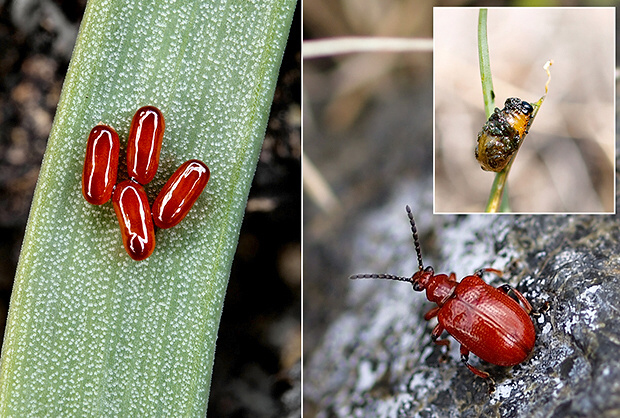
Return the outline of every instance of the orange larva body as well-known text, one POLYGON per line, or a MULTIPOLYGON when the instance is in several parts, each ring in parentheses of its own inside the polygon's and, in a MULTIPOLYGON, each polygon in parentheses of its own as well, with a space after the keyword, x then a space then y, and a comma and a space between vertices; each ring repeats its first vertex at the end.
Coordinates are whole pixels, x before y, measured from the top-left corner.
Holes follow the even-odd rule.
POLYGON ((529 103, 517 98, 510 98, 505 101, 505 107, 502 109, 496 108, 479 133, 475 150, 475 156, 484 171, 489 171, 500 172, 506 167, 521 144, 523 138, 530 126, 534 109, 529 103))
POLYGON ((187 214, 205 187, 210 177, 210 170, 204 163, 198 160, 189 160, 180 166, 170 178, 165 185, 155 200, 152 211, 155 225, 161 228, 169 228, 178 224, 187 214))
POLYGON ((123 243, 127 252, 131 258, 138 261, 145 259, 151 255, 155 246, 155 236, 153 222, 147 196, 143 187, 134 181, 130 180, 126 180, 117 185, 113 194, 112 201, 119 223, 121 231, 123 243))
POLYGON ((115 130, 111 127, 106 125, 97 125, 91 131, 88 138, 82 180, 82 189, 83 195, 88 202, 94 205, 100 205, 105 203, 111 198, 114 186, 116 182, 118 165, 120 144, 119 137, 115 130))
POLYGON ((153 179, 157 171, 165 126, 164 118, 160 110, 153 106, 146 106, 139 109, 134 116, 131 123, 127 147, 127 167, 129 176, 141 184, 147 184, 153 179))

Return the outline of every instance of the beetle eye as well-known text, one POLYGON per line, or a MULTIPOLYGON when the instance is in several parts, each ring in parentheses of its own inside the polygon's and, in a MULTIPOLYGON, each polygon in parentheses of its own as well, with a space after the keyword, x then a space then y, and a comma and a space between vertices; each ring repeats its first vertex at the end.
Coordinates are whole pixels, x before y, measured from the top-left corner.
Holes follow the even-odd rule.
POLYGON ((522 103, 522 108, 524 113, 527 114, 532 113, 534 109, 533 108, 528 102, 524 101, 522 103))

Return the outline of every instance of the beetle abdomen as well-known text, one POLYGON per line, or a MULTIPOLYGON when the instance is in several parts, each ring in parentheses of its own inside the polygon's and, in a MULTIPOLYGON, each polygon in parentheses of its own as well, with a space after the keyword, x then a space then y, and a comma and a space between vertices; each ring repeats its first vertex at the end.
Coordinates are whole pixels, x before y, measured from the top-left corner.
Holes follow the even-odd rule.
POLYGON ((533 324, 525 310, 516 302, 504 293, 492 287, 476 276, 467 276, 457 287, 454 297, 443 306, 438 315, 438 320, 453 337, 466 348, 480 358, 490 363, 502 366, 511 366, 523 362, 532 351, 535 341, 535 332, 533 324))

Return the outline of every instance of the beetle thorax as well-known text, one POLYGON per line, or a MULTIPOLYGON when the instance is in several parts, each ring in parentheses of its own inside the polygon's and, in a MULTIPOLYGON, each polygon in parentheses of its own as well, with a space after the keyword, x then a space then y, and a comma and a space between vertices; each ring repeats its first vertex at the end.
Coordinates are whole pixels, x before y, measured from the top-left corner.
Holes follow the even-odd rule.
POLYGON ((428 300, 435 303, 439 306, 442 306, 454 293, 458 283, 456 281, 450 280, 449 276, 442 274, 432 276, 426 288, 426 294, 428 300))

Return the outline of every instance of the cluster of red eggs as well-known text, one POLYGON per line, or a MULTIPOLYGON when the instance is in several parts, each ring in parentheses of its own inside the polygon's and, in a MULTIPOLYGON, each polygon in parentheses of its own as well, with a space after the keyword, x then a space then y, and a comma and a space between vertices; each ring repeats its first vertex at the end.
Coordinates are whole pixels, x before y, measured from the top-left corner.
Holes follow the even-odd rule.
POLYGON ((130 257, 136 260, 143 260, 151 255, 155 246, 155 234, 154 225, 160 228, 169 228, 178 224, 187 214, 205 187, 210 177, 210 169, 200 160, 190 160, 181 165, 166 183, 150 208, 144 186, 153 179, 157 171, 165 124, 161 111, 153 106, 144 106, 136 112, 131 123, 127 146, 127 168, 130 179, 116 184, 120 145, 119 136, 111 126, 100 124, 94 127, 89 134, 82 179, 82 191, 85 198, 90 204, 99 205, 104 204, 111 199, 118 219, 125 248, 130 257))

